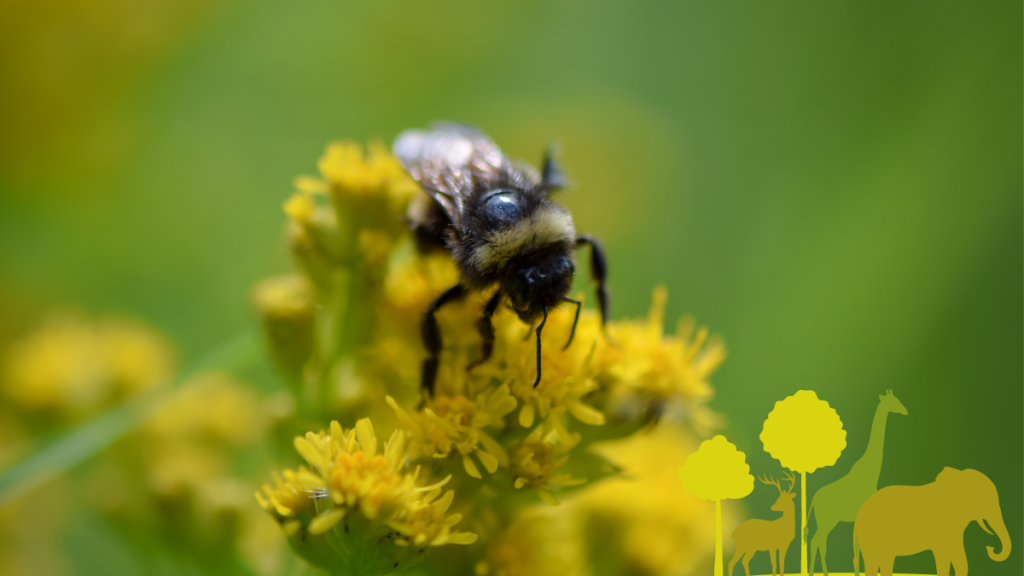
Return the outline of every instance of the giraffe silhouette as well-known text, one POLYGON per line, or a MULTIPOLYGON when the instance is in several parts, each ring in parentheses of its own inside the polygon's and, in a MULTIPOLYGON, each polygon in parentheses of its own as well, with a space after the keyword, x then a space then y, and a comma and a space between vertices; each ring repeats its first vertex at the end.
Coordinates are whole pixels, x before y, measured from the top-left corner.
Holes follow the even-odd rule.
POLYGON ((839 522, 854 522, 861 506, 870 496, 876 492, 882 461, 886 421, 889 413, 909 414, 906 409, 890 390, 885 395, 879 396, 880 401, 873 420, 868 446, 864 454, 852 467, 848 474, 836 481, 821 488, 815 493, 808 511, 808 518, 813 511, 817 529, 810 544, 810 557, 809 571, 813 575, 816 556, 819 548, 821 552, 821 562, 824 575, 828 574, 826 559, 827 545, 827 537, 839 522))

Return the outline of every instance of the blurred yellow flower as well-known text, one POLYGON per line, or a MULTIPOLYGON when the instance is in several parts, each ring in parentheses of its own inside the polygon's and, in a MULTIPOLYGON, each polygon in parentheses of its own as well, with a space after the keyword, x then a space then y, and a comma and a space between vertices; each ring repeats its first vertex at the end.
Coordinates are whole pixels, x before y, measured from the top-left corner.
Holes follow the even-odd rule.
POLYGON ((2 392, 10 399, 26 409, 50 411, 59 416, 72 416, 84 414, 157 385, 170 376, 174 366, 174 352, 162 335, 134 320, 113 318, 90 321, 78 315, 64 313, 52 316, 35 331, 11 346, 4 357, 2 381, 2 392))
MULTIPOLYGON (((697 441, 682 428, 666 423, 649 433, 599 445, 597 451, 624 467, 624 477, 608 479, 566 501, 561 508, 574 517, 579 535, 589 541, 591 554, 601 556, 603 546, 615 548, 620 566, 627 567, 630 574, 655 575, 710 573, 715 547, 715 510, 703 504, 695 495, 683 493, 676 470, 697 447, 697 441)), ((723 501, 723 525, 732 527, 737 524, 737 508, 723 501)))
POLYGON ((584 576, 591 573, 587 567, 586 542, 563 507, 535 506, 522 509, 496 534, 489 539, 484 556, 474 566, 475 576, 584 576))

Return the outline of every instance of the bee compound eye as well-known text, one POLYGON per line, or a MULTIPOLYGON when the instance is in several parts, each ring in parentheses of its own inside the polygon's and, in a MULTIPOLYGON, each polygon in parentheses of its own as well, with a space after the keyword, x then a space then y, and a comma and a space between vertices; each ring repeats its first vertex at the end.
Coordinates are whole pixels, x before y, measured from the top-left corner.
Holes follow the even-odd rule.
POLYGON ((519 205, 518 200, 511 190, 497 190, 488 194, 485 199, 482 211, 490 217, 497 220, 505 222, 512 222, 518 220, 521 215, 521 209, 519 205))

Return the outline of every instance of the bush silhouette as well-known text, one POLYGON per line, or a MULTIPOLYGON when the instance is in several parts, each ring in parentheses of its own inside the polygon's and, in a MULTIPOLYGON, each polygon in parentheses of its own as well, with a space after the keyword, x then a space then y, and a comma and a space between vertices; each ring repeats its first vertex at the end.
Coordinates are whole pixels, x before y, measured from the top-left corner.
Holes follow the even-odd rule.
POLYGON ((710 440, 702 442, 697 452, 691 454, 684 465, 678 471, 686 492, 695 493, 701 499, 714 500, 716 504, 716 541, 715 576, 723 576, 723 565, 721 513, 721 499, 740 499, 750 494, 754 486, 754 477, 749 474, 750 468, 745 461, 745 454, 741 452, 722 435, 718 435, 710 440))
POLYGON ((834 465, 846 446, 846 432, 836 411, 812 391, 802 390, 776 404, 764 424, 760 438, 766 451, 786 468, 801 474, 801 572, 806 573, 807 556, 806 535, 806 475, 822 467, 834 465))

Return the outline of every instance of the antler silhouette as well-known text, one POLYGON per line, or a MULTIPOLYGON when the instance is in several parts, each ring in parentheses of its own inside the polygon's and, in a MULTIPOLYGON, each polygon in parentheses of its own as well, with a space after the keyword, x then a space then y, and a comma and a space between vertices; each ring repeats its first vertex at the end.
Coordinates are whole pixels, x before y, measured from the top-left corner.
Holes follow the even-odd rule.
POLYGON ((780 494, 784 493, 780 485, 779 481, 770 476, 766 476, 766 478, 758 477, 758 480, 767 485, 773 485, 779 490, 780 494))
MULTIPOLYGON (((789 481, 790 485, 787 489, 785 493, 791 493, 796 483, 795 476, 789 471, 787 471, 785 480, 789 481)), ((781 487, 780 490, 781 493, 781 487)))

